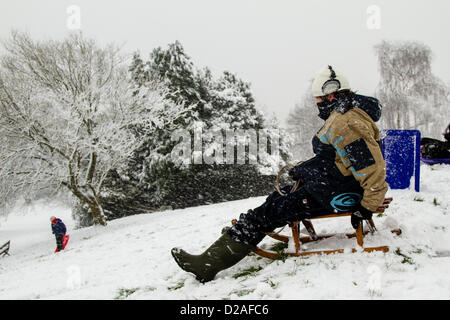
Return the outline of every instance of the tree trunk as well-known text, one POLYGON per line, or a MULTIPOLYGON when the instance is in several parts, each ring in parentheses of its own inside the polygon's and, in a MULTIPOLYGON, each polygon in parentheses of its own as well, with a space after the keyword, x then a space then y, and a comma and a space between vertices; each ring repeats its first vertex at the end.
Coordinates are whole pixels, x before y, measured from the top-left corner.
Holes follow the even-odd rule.
POLYGON ((83 203, 87 204, 92 214, 94 224, 99 224, 103 226, 106 226, 107 224, 105 215, 103 214, 103 210, 96 196, 88 195, 86 195, 79 191, 77 188, 73 188, 69 187, 69 189, 72 193, 75 196, 83 203))
POLYGON ((94 224, 99 224, 103 226, 105 226, 107 225, 105 217, 103 213, 102 207, 100 205, 97 201, 91 201, 87 203, 91 211, 93 216, 94 224))

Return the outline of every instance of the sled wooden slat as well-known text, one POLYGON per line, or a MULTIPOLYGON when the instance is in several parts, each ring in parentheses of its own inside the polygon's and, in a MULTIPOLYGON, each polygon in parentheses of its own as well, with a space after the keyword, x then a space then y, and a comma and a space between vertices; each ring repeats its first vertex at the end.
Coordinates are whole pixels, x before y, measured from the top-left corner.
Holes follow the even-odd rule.
MULTIPOLYGON (((337 235, 337 233, 334 233, 330 234, 322 234, 318 235, 315 239, 310 236, 307 236, 299 237, 299 241, 302 243, 306 243, 329 238, 333 237, 337 235)), ((268 233, 267 235, 277 240, 287 243, 289 242, 291 237, 274 233, 268 233)), ((352 238, 356 237, 356 233, 347 233, 344 235, 348 238, 352 238)), ((393 229, 395 230, 391 230, 391 232, 397 235, 401 235, 401 230, 399 229, 393 229)), ((363 235, 368 235, 366 234, 372 233, 368 230, 364 230, 366 231, 363 231, 363 235)))
POLYGON ((7 242, 0 247, 0 256, 9 255, 10 243, 10 241, 7 242))
MULTIPOLYGON (((336 233, 330 234, 318 234, 316 233, 311 220, 351 216, 352 212, 347 212, 340 214, 327 214, 308 219, 293 222, 289 225, 292 232, 292 237, 273 232, 266 234, 269 236, 279 241, 287 243, 292 239, 293 239, 295 247, 295 252, 286 252, 285 254, 288 256, 300 257, 318 254, 329 254, 349 252, 372 252, 374 251, 389 252, 389 246, 369 247, 364 247, 364 236, 377 230, 372 218, 367 220, 369 230, 363 230, 363 222, 360 222, 358 227, 354 233, 348 233, 344 235, 348 238, 356 238, 357 248, 308 251, 301 250, 301 244, 317 241, 332 237, 337 235, 336 233), (299 230, 300 222, 304 225, 309 235, 301 237, 299 230)), ((256 247, 253 252, 263 257, 274 259, 279 259, 279 253, 262 249, 258 247, 256 247)), ((377 209, 375 213, 383 213, 389 206, 393 199, 391 198, 385 198, 383 204, 377 209)), ((401 229, 395 229, 390 231, 397 235, 401 234, 401 229)), ((234 225, 237 221, 233 219, 232 224, 234 225)))
MULTIPOLYGON (((343 253, 347 251, 354 253, 363 251, 364 252, 372 252, 376 251, 387 252, 389 251, 389 247, 385 246, 381 246, 379 247, 362 248, 359 250, 354 248, 348 249, 333 249, 329 250, 309 251, 303 251, 291 253, 286 253, 286 255, 294 257, 300 257, 314 255, 328 254, 343 253)), ((279 258, 278 253, 261 249, 257 247, 253 252, 263 257, 269 258, 274 260, 279 258)))

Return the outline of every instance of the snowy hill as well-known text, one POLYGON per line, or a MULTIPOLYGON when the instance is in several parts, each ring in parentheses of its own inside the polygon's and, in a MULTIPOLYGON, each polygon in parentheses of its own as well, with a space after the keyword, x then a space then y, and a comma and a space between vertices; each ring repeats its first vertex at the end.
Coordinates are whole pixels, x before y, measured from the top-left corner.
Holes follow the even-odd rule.
MULTIPOLYGON (((258 299, 450 299, 450 166, 438 165, 432 167, 421 165, 421 193, 410 190, 390 190, 387 194, 395 199, 384 216, 373 218, 380 232, 365 239, 367 246, 389 245, 391 249, 388 253, 349 253, 272 261, 252 254, 230 269, 220 272, 212 282, 199 284, 192 275, 181 270, 171 257, 170 248, 179 246, 191 253, 200 253, 219 237, 221 229, 241 213, 262 203, 266 197, 261 197, 191 208, 133 216, 111 221, 107 227, 93 227, 74 230, 69 208, 38 202, 21 212, 12 213, 7 220, 0 220, 0 245, 11 239, 10 256, 0 257, 0 299, 258 299), (71 238, 65 251, 54 255, 55 243, 48 218, 52 215, 62 218, 68 227, 71 238), (396 237, 387 230, 398 225, 404 233, 396 237)), ((316 221, 315 225, 318 232, 352 232, 349 218, 340 218, 333 221, 316 221)), ((310 245, 308 249, 353 247, 356 240, 337 237, 310 245)), ((265 238, 264 244, 268 245, 273 241, 265 238)), ((282 233, 289 232, 287 227, 282 233)))

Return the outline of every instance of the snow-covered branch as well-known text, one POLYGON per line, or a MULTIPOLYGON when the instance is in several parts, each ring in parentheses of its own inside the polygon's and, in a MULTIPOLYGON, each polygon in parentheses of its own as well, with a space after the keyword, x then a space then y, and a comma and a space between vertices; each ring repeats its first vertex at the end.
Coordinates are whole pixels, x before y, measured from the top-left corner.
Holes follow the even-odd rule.
MULTIPOLYGON (((9 41, 5 42, 6 55, 2 57, 0 71, 0 134, 2 145, 0 157, 0 184, 10 187, 21 194, 25 192, 32 197, 35 191, 44 188, 54 189, 64 185, 77 197, 89 205, 97 222, 105 225, 105 220, 98 197, 104 180, 110 170, 123 165, 141 142, 135 128, 151 135, 152 131, 168 126, 186 110, 164 98, 165 93, 157 86, 136 90, 127 71, 124 58, 114 46, 100 48, 91 40, 84 39, 80 34, 72 35, 64 41, 34 41, 25 34, 14 32, 9 41)), ((0 200, 3 204, 12 199, 7 191, 0 200)))

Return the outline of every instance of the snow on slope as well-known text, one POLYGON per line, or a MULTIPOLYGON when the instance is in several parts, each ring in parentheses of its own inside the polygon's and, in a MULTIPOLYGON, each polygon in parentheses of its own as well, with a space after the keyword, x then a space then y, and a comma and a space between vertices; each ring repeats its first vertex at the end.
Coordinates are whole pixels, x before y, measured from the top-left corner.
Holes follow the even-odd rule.
MULTIPOLYGON (((450 205, 450 166, 438 165, 432 167, 421 165, 421 193, 410 190, 389 190, 388 195, 395 198, 385 216, 374 218, 380 233, 365 238, 366 246, 389 245, 391 249, 388 253, 349 253, 272 261, 252 254, 230 269, 220 272, 212 282, 199 284, 192 275, 181 270, 171 257, 170 248, 179 246, 191 253, 200 253, 219 237, 221 229, 241 213, 262 203, 266 197, 261 197, 185 209, 138 215, 111 221, 107 227, 92 227, 74 230, 69 208, 41 202, 35 203, 24 212, 15 212, 6 220, 0 221, 0 244, 11 240, 10 256, 0 258, 0 299, 258 299, 450 299, 450 205), (61 217, 68 227, 71 238, 65 252, 54 254, 55 242, 48 218, 52 215, 61 217), (404 233, 396 237, 387 230, 398 225, 404 233)), ((316 221, 315 226, 318 232, 352 232, 348 217, 316 221)), ((310 245, 308 249, 354 247, 356 240, 337 237, 310 245)), ((271 239, 265 239, 264 244, 273 243, 271 239)), ((287 227, 282 233, 289 232, 287 227)))

